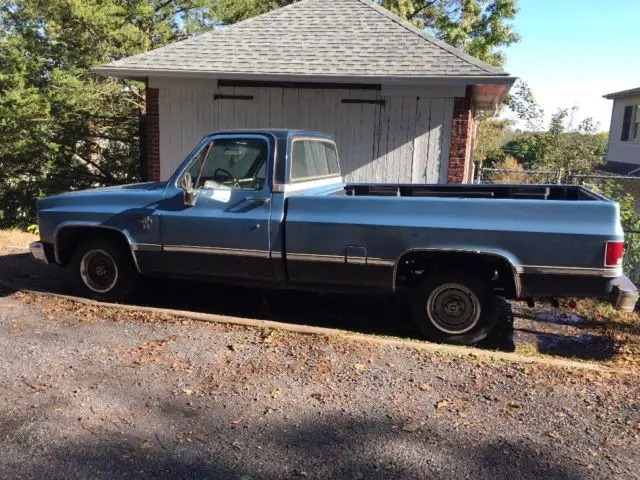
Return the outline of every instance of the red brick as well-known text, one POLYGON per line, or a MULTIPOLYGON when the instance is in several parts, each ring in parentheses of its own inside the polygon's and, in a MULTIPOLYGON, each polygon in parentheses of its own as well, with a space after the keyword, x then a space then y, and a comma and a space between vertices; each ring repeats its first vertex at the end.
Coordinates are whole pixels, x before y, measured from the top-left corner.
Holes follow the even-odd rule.
POLYGON ((473 118, 474 108, 471 94, 472 94, 471 88, 468 86, 465 98, 455 98, 451 132, 452 133, 449 157, 448 176, 448 183, 463 183, 468 182, 471 178, 472 149, 473 141, 473 118))
POLYGON ((159 119, 159 110, 158 89, 147 86, 145 91, 146 97, 146 161, 147 179, 150 181, 156 181, 160 180, 160 151, 159 146, 160 142, 159 119))

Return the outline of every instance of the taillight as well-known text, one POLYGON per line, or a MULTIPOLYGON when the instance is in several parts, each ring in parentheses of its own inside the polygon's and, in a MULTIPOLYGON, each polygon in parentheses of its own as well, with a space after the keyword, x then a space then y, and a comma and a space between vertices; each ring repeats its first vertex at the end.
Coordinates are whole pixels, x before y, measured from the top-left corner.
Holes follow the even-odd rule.
POLYGON ((621 266, 623 261, 624 247, 624 243, 620 241, 611 241, 606 243, 605 256, 605 267, 612 267, 621 266))

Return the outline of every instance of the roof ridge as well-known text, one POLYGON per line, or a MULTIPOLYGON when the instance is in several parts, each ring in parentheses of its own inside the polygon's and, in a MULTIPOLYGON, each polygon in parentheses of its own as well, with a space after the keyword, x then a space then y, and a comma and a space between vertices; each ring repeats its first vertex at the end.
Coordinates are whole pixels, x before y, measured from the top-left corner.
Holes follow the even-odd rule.
POLYGON ((304 3, 309 3, 315 0, 298 0, 282 7, 276 8, 263 13, 259 15, 255 15, 246 19, 230 24, 224 25, 223 29, 217 31, 215 33, 232 29, 240 25, 245 25, 263 17, 271 15, 301 4, 304 3))
MULTIPOLYGON (((489 73, 500 73, 508 75, 503 69, 487 63, 472 56, 457 48, 452 46, 441 40, 421 30, 385 8, 380 6, 371 0, 355 0, 391 20, 407 30, 418 35, 422 38, 467 62, 484 70, 489 73)), ((301 0, 305 2, 310 0, 301 0)))

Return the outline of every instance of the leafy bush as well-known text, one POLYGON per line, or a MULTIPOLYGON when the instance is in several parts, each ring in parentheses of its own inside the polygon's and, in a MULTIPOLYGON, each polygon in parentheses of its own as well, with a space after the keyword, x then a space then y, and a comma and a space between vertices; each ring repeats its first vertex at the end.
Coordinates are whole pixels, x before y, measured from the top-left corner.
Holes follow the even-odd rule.
POLYGON ((619 182, 611 180, 605 180, 599 185, 588 185, 608 198, 618 203, 620 208, 620 216, 623 230, 626 232, 625 241, 625 254, 624 265, 625 271, 636 284, 640 281, 640 233, 630 233, 633 232, 640 232, 640 217, 637 211, 634 196, 626 191, 619 182))

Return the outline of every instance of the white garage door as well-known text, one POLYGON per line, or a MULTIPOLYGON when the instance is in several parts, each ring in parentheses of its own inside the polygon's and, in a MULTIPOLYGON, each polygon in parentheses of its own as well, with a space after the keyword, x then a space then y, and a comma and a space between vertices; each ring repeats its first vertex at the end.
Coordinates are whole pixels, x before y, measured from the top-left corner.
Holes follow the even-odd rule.
POLYGON ((216 130, 240 128, 289 128, 319 130, 335 136, 339 150, 341 167, 347 182, 408 183, 431 183, 446 182, 446 176, 453 105, 453 98, 422 98, 414 96, 381 97, 379 91, 371 90, 220 87, 214 91, 209 89, 188 87, 160 88, 160 117, 161 167, 162 177, 166 178, 204 135, 216 130))

